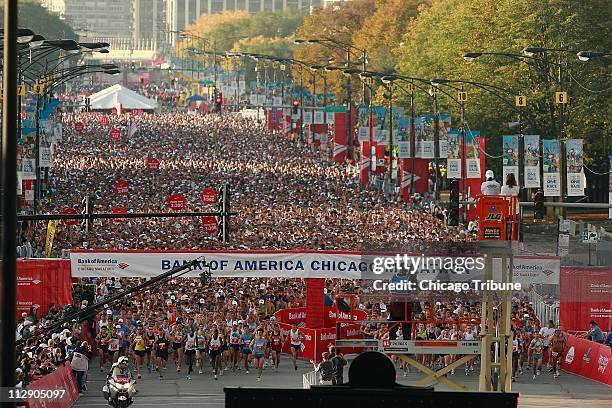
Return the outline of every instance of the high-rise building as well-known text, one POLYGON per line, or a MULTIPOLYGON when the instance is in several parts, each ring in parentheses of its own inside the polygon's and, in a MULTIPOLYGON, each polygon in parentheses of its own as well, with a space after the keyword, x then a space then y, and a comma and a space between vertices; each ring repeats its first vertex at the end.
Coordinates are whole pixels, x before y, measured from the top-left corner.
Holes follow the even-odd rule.
MULTIPOLYGON (((303 10, 308 12, 314 7, 321 7, 325 6, 326 0, 166 0, 166 18, 168 31, 173 32, 185 30, 187 26, 195 21, 201 14, 207 14, 222 13, 228 11, 244 11, 253 14, 263 11, 281 12, 289 10, 303 10)), ((171 36, 172 42, 176 41, 176 34, 171 36)))
POLYGON ((89 37, 103 36, 117 38, 132 38, 132 5, 130 0, 42 0, 41 5, 50 11, 57 14, 71 25, 75 31, 86 34, 89 37))
POLYGON ((166 0, 132 0, 133 9, 132 13, 133 21, 133 39, 136 41, 149 41, 158 44, 166 37, 165 32, 167 30, 166 23, 166 0))

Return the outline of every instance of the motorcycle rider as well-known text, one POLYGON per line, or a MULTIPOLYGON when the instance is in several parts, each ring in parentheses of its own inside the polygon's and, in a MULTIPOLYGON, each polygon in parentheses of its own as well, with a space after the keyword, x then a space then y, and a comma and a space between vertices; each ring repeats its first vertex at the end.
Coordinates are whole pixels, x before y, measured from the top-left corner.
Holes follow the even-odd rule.
POLYGON ((128 357, 123 356, 118 359, 118 363, 113 367, 111 374, 112 379, 115 380, 118 378, 132 378, 130 370, 128 366, 128 357))

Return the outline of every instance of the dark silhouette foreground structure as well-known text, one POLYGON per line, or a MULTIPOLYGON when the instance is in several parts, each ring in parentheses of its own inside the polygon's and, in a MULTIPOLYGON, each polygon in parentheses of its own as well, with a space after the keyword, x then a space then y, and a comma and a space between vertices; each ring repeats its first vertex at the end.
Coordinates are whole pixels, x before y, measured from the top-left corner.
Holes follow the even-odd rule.
POLYGON ((352 363, 349 369, 349 383, 338 386, 314 386, 308 389, 265 388, 225 387, 226 408, 243 408, 247 406, 260 405, 299 408, 339 407, 362 408, 387 407, 400 406, 410 408, 438 407, 453 408, 493 407, 498 408, 517 408, 518 393, 460 392, 437 392, 431 387, 426 388, 405 386, 395 383, 396 371, 394 365, 385 354, 369 351, 360 354, 352 363))

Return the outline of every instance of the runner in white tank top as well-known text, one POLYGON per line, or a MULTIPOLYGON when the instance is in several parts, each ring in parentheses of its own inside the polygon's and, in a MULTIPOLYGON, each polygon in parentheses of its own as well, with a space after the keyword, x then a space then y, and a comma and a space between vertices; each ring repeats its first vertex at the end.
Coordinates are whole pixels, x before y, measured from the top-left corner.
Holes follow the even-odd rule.
POLYGON ((295 371, 297 368, 297 358, 299 357, 299 353, 301 349, 302 340, 304 336, 299 330, 296 323, 292 323, 292 327, 289 334, 290 334, 291 347, 292 359, 295 371))

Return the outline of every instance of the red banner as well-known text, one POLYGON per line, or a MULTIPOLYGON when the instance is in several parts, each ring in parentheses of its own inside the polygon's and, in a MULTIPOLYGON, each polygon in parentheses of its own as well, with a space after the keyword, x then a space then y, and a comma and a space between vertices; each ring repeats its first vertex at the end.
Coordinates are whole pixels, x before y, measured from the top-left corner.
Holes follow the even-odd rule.
POLYGON ((589 321, 594 320, 605 331, 612 327, 612 270, 597 268, 562 268, 560 282, 560 324, 564 331, 584 331, 589 329, 589 321))
POLYGON ((82 132, 84 129, 84 124, 81 122, 76 122, 74 125, 74 129, 78 132, 82 132))
POLYGON ((306 323, 307 327, 316 329, 324 327, 324 293, 325 279, 321 278, 305 278, 306 286, 306 304, 307 308, 306 323))
POLYGON ((385 146, 383 145, 377 145, 379 144, 375 145, 376 159, 376 164, 375 173, 378 177, 382 175, 386 172, 387 168, 386 163, 386 159, 385 146))
POLYGON ((414 178, 415 182, 415 187, 414 191, 421 194, 427 193, 429 189, 429 160, 425 159, 415 158, 414 170, 415 176, 414 178))
POLYGON ((111 139, 115 140, 119 140, 121 136, 121 133, 119 129, 113 128, 112 128, 109 133, 111 139))
POLYGON ((333 149, 333 160, 338 163, 344 163, 346 158, 347 150, 347 116, 346 112, 334 112, 333 149))
POLYGON ((127 195, 129 191, 129 182, 127 181, 117 181, 115 184, 115 193, 118 195, 127 195))
POLYGON ((35 305, 39 305, 39 318, 48 312, 50 306, 53 302, 59 308, 65 305, 72 303, 70 260, 58 259, 48 260, 18 259, 17 264, 17 309, 18 317, 24 312, 28 313, 31 307, 35 305))
POLYGON ((567 341, 567 348, 561 361, 561 368, 566 371, 606 384, 612 386, 612 349, 608 346, 570 335, 565 334, 567 341))
POLYGON ((175 211, 184 209, 185 207, 185 199, 183 195, 179 194, 173 194, 169 196, 168 201, 169 208, 175 211))
POLYGON ((215 189, 211 187, 210 187, 203 189, 203 190, 200 195, 200 198, 203 204, 207 205, 211 205, 216 203, 217 199, 217 193, 215 189))
POLYGON ((101 126, 102 126, 106 127, 109 123, 109 118, 106 116, 104 115, 100 117, 99 121, 101 126))
MULTIPOLYGON (((78 213, 77 209, 73 208, 68 208, 63 211, 63 214, 69 215, 73 215, 78 214, 78 213)), ((65 219, 63 221, 65 225, 76 225, 78 222, 78 220, 76 219, 65 219)))
MULTIPOLYGON (((126 214, 126 208, 124 207, 117 207, 113 209, 113 213, 116 214, 126 214)), ((124 219, 118 218, 114 218, 116 219, 113 219, 115 223, 119 223, 124 219)))
POLYGON ((71 407, 75 402, 79 396, 77 385, 69 361, 63 366, 58 367, 53 373, 46 375, 39 379, 29 384, 27 388, 30 391, 38 390, 46 393, 50 390, 65 390, 61 398, 46 399, 38 398, 29 398, 26 403, 26 407, 31 408, 62 408, 71 407))
POLYGON ((217 217, 213 216, 206 216, 202 217, 203 228, 208 234, 213 235, 217 234, 218 232, 218 226, 217 217))
POLYGON ((362 141, 361 144, 361 149, 360 172, 360 179, 362 187, 366 187, 369 185, 370 173, 371 172, 370 167, 371 163, 370 154, 371 154, 370 143, 369 141, 362 141))
POLYGON ((147 160, 147 169, 150 171, 154 171, 159 169, 160 164, 160 160, 154 157, 148 157, 147 160))

